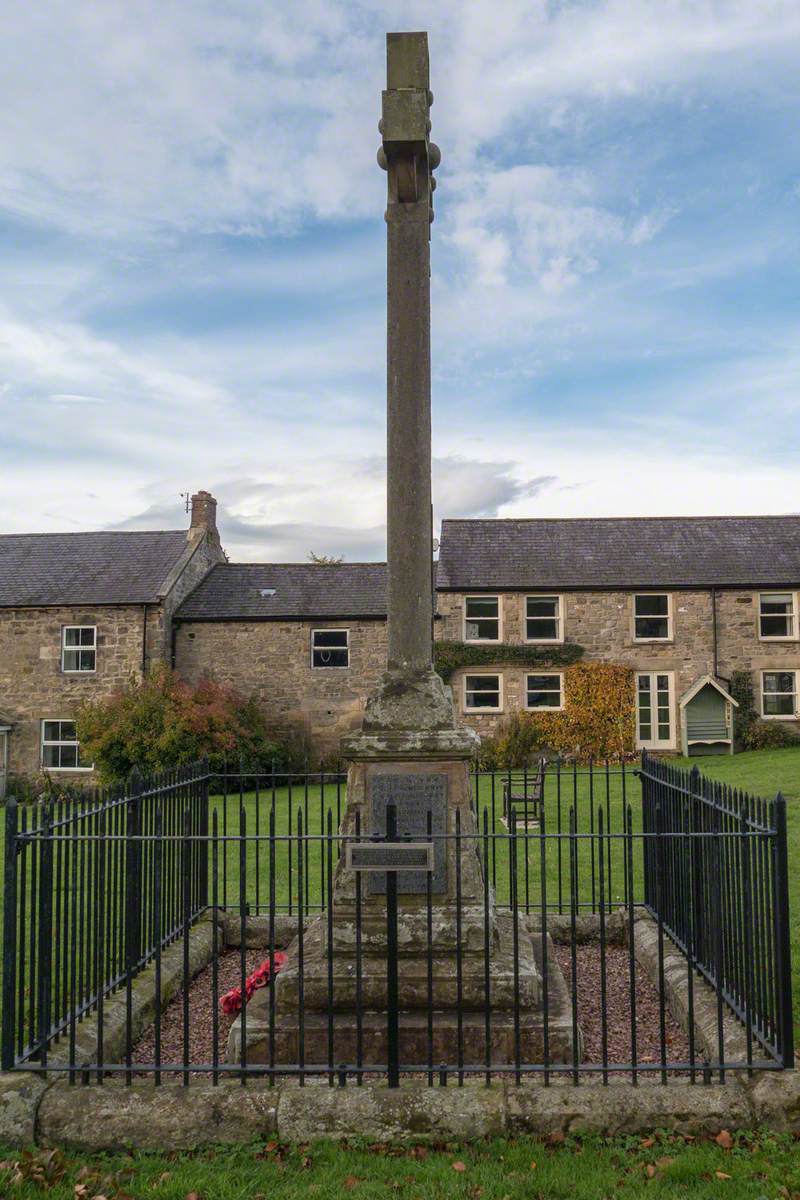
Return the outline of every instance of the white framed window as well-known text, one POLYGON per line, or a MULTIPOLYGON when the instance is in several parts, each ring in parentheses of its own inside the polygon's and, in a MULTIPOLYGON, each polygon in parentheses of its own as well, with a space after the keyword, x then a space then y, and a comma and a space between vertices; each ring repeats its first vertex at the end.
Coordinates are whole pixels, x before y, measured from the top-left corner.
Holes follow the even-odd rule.
POLYGON ((495 712, 502 711, 502 675, 494 673, 465 674, 464 681, 464 711, 469 712, 495 712))
POLYGON ((635 641, 669 641, 672 637, 671 595, 667 593, 640 593, 633 596, 633 636, 635 641))
POLYGON ((80 745, 77 739, 75 722, 70 720, 54 719, 43 719, 41 723, 41 765, 46 770, 90 770, 93 766, 82 761, 80 751, 80 745))
POLYGON ((648 749, 675 748, 674 697, 674 674, 670 672, 636 672, 637 739, 639 746, 648 749))
POLYGON ((561 595, 530 595, 525 597, 525 639, 529 642, 564 642, 563 625, 563 604, 561 595))
POLYGON ((759 593, 759 636, 761 640, 791 640, 797 637, 797 598, 794 592, 759 593))
POLYGON ((349 630, 345 629, 312 630, 312 667, 317 668, 331 667, 336 668, 349 668, 349 630))
POLYGON ((63 626, 62 631, 62 648, 61 659, 62 671, 66 673, 91 673, 96 671, 97 631, 96 626, 63 626))
POLYGON ((528 674, 526 678, 526 708, 530 710, 561 710, 563 706, 564 676, 562 672, 544 672, 535 674, 528 674))
POLYGON ((500 596, 466 596, 464 603, 464 640, 491 642, 499 642, 501 638, 500 596))
POLYGON ((797 671, 762 671, 761 676, 762 716, 766 719, 795 719, 797 714, 797 671))

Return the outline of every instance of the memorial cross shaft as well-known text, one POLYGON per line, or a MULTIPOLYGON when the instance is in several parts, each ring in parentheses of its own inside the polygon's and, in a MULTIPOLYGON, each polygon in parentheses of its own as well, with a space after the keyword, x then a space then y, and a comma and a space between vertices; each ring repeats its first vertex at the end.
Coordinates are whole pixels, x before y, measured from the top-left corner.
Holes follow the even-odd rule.
POLYGON ((432 665, 431 382, 430 281, 430 227, 432 216, 433 171, 440 161, 439 149, 429 141, 431 102, 427 37, 426 33, 391 33, 387 35, 387 87, 382 96, 380 164, 387 172, 387 525, 389 589, 389 669, 426 671, 432 665))

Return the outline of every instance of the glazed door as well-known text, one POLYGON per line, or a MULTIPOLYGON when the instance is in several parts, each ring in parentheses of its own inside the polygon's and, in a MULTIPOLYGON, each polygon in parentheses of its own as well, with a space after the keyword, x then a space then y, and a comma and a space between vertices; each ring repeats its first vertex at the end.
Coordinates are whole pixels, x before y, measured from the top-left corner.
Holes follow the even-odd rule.
POLYGON ((637 740, 640 747, 647 749, 675 749, 674 702, 673 697, 674 685, 672 672, 638 672, 636 676, 637 696, 637 740))

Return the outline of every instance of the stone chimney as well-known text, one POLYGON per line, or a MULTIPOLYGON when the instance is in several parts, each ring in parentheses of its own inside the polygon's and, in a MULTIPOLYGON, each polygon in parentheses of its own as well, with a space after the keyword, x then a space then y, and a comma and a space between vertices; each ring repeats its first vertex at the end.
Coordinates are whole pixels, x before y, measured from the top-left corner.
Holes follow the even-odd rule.
POLYGON ((219 537, 216 521, 217 500, 209 493, 203 489, 191 496, 191 522, 188 536, 196 538, 205 534, 218 543, 219 537))

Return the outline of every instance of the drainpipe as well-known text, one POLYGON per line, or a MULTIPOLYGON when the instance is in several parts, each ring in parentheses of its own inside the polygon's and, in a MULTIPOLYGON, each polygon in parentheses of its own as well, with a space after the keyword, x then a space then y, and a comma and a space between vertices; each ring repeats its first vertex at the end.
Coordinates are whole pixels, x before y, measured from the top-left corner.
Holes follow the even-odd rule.
POLYGON ((718 676, 718 639, 717 616, 717 591, 715 587, 711 587, 712 620, 713 656, 713 676, 716 680, 718 676))
POLYGON ((176 663, 176 657, 177 651, 176 647, 177 639, 177 622, 173 619, 171 622, 171 644, 170 659, 171 669, 175 671, 176 663))
POLYGON ((146 674, 147 660, 147 629, 148 615, 147 604, 142 606, 143 617, 142 628, 142 645, 141 664, 142 678, 144 679, 146 674))

